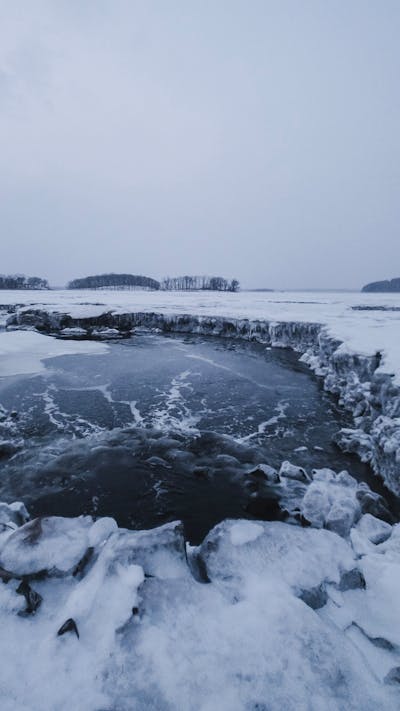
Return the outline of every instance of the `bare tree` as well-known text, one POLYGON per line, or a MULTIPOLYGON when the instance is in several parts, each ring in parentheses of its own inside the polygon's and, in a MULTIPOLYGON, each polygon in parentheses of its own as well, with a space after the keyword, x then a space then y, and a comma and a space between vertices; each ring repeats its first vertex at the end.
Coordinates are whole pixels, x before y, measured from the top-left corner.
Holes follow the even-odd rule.
POLYGON ((168 277, 164 278, 161 283, 161 289, 166 290, 186 290, 190 291, 197 290, 220 291, 226 291, 237 292, 239 289, 239 281, 235 279, 229 280, 219 276, 187 276, 173 277, 175 278, 168 277))

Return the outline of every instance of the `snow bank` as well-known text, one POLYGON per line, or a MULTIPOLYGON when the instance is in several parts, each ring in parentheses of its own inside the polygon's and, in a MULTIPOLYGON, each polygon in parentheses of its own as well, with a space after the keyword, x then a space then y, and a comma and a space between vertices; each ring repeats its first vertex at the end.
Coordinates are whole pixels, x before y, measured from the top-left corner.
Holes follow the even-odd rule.
POLYGON ((148 531, 119 530, 111 519, 63 519, 58 517, 27 522, 0 542, 0 655, 1 708, 7 711, 65 711, 72 708, 82 711, 163 709, 240 711, 247 709, 351 711, 399 708, 400 686, 395 680, 399 663, 400 536, 395 526, 384 543, 374 545, 370 539, 370 526, 360 525, 358 533, 370 547, 360 561, 349 542, 329 531, 273 522, 225 521, 212 530, 198 549, 189 548, 187 562, 182 526, 177 522, 148 531), (209 581, 206 585, 193 576, 194 559, 201 563, 209 581), (30 575, 21 576, 21 562, 30 575))
POLYGON ((111 291, 107 292, 79 291, 61 291, 28 292, 0 291, 0 306, 6 308, 16 304, 28 310, 32 308, 72 315, 72 319, 95 318, 107 312, 120 313, 155 312, 170 316, 183 313, 205 316, 278 322, 317 323, 327 326, 330 336, 345 344, 351 352, 369 356, 379 351, 384 354, 385 372, 392 372, 400 379, 400 294, 328 293, 288 292, 240 292, 236 294, 197 292, 167 292, 111 291))

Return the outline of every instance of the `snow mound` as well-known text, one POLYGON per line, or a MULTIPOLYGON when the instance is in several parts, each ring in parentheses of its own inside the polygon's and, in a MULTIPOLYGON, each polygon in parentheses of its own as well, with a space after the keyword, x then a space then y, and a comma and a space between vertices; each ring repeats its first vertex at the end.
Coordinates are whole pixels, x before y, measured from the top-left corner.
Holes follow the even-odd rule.
POLYGON ((236 546, 245 544, 253 541, 257 539, 264 531, 263 527, 259 524, 251 522, 245 521, 239 521, 232 526, 230 532, 230 539, 232 544, 236 546))
MULTIPOLYGON (((60 517, 37 518, 25 524, 9 536, 0 550, 0 566, 18 577, 36 575, 44 570, 49 574, 61 575, 72 571, 84 556, 91 542, 89 537, 97 539, 97 532, 99 528, 100 522, 93 524, 91 516, 82 516, 76 519, 72 519, 60 517)), ((107 534, 102 530, 102 536, 107 534)))
POLYGON ((23 582, 8 577, 0 586, 0 655, 0 683, 3 711, 66 711, 72 708, 82 711, 166 709, 241 711, 245 709, 300 709, 340 711, 374 710, 393 711, 398 708, 397 657, 393 646, 400 638, 393 628, 393 609, 398 606, 400 577, 392 574, 400 564, 400 536, 396 530, 386 542, 374 547, 377 552, 357 562, 350 544, 333 532, 274 522, 225 521, 212 530, 198 549, 188 549, 188 564, 182 526, 178 521, 149 531, 118 530, 113 519, 100 519, 94 523, 87 516, 69 520, 55 517, 25 523, 7 539, 1 552, 11 571, 34 571, 46 568, 47 574, 23 582), (388 656, 376 675, 364 657, 377 647, 365 634, 381 639, 384 631, 393 648, 382 650, 388 656), (194 558, 202 563, 208 574, 209 584, 200 583, 192 574, 194 558), (347 630, 350 626, 368 648, 358 648, 347 630))
POLYGON ((278 580, 294 588, 303 589, 316 587, 324 581, 339 583, 342 573, 355 567, 354 556, 350 547, 335 533, 308 528, 293 526, 280 522, 237 522, 233 520, 227 520, 216 526, 205 539, 200 548, 200 553, 210 581, 228 581, 230 586, 233 580, 255 575, 278 580), (247 530, 254 535, 247 536, 243 535, 247 530), (252 527, 256 527, 254 533, 252 527))

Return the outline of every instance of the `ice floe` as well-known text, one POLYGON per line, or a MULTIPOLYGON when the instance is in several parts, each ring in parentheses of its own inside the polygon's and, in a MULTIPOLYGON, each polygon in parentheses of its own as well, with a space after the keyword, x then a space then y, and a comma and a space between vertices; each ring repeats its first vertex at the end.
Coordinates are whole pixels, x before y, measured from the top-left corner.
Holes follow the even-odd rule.
POLYGON ((25 374, 36 374, 46 370, 42 360, 63 355, 75 354, 88 355, 106 352, 108 346, 97 343, 68 341, 61 341, 33 331, 2 331, 0 335, 0 376, 11 376, 25 374))

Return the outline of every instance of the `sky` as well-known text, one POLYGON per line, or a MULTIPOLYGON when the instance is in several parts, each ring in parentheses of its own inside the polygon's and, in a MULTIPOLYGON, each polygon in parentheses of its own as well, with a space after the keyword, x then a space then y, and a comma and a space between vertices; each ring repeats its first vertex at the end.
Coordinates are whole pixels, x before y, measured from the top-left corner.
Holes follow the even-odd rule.
POLYGON ((104 272, 126 272, 158 278, 183 274, 218 274, 239 279, 243 288, 359 288, 369 281, 400 276, 400 1, 389 0, 0 0, 0 272, 47 277, 52 285, 61 286, 73 278, 104 272))

